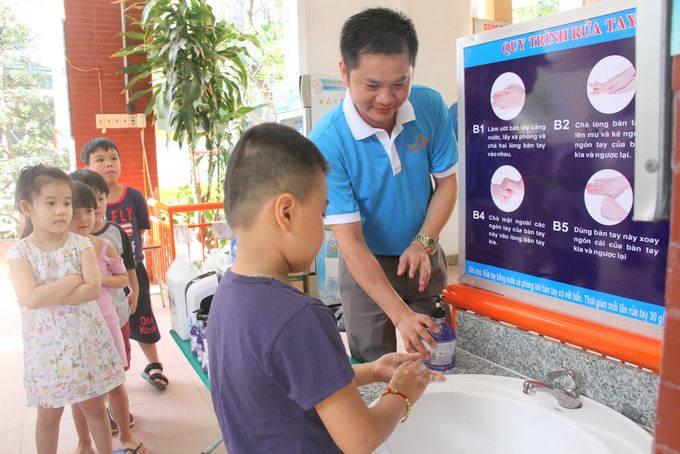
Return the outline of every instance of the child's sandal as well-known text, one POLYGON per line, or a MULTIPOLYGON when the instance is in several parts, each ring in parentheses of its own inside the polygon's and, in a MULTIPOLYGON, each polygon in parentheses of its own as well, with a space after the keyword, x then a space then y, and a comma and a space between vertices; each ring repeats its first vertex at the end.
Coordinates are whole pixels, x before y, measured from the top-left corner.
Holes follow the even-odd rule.
POLYGON ((164 390, 169 382, 167 378, 163 373, 163 368, 161 363, 149 363, 144 370, 141 375, 145 380, 160 390, 164 390), (153 371, 160 371, 158 372, 152 372, 153 371))
POLYGON ((141 442, 136 446, 138 447, 134 448, 126 448, 113 451, 114 454, 123 453, 131 453, 135 454, 146 453, 148 452, 141 442))
POLYGON ((119 428, 117 423, 114 417, 111 409, 107 407, 107 413, 109 418, 111 430, 111 435, 115 435, 119 432, 119 428))

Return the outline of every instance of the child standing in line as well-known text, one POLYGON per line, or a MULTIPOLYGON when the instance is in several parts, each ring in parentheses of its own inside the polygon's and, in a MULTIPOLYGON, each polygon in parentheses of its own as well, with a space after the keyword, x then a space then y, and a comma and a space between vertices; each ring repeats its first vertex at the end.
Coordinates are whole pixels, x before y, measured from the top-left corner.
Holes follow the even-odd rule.
POLYGON ((100 292, 101 276, 90 240, 67 231, 72 215, 71 203, 73 188, 70 178, 58 168, 40 165, 22 169, 16 184, 15 204, 27 221, 21 238, 9 251, 7 259, 16 296, 21 307, 22 333, 24 348, 24 382, 29 406, 37 406, 36 443, 38 454, 57 453, 60 420, 65 405, 78 404, 86 419, 99 454, 112 454, 112 439, 103 395, 123 383, 124 375, 119 355, 115 351, 113 340, 96 302, 100 292))
MULTIPOLYGON (((135 312, 137 299, 135 295, 139 293, 136 272, 136 264, 129 238, 123 229, 117 224, 106 220, 108 186, 102 176, 90 169, 80 169, 70 173, 71 179, 87 184, 94 192, 97 202, 97 207, 95 211, 95 223, 92 235, 109 240, 123 260, 128 276, 128 288, 122 289, 111 289, 112 298, 115 305, 124 342, 126 357, 128 364, 124 369, 128 371, 131 358, 131 348, 129 340, 130 328, 129 320, 130 314, 135 312)), ((129 411, 127 394, 121 399, 125 406, 115 410, 109 409, 109 414, 112 432, 115 436, 120 430, 120 441, 131 446, 136 446, 136 441, 127 427, 134 427, 135 419, 129 411), (114 414, 121 415, 119 419, 122 426, 120 429, 114 414), (123 416, 128 411, 128 420, 123 416)), ((115 397, 111 404, 112 408, 117 405, 115 397)))
POLYGON ((101 288, 100 295, 97 299, 98 305, 110 331, 124 367, 127 363, 122 333, 120 330, 118 317, 111 296, 110 289, 127 287, 128 278, 122 261, 109 241, 91 235, 94 224, 96 201, 95 196, 91 189, 83 183, 73 182, 74 188, 72 202, 73 217, 68 227, 69 231, 87 238, 92 242, 101 274, 101 288))
MULTIPOLYGON (((91 235, 95 222, 95 216, 97 201, 94 193, 86 183, 74 181, 73 206, 73 218, 69 226, 69 231, 89 238, 93 245, 97 257, 97 261, 102 274, 102 286, 100 295, 97 302, 115 342, 116 348, 122 360, 123 366, 127 366, 126 352, 122 333, 110 289, 121 289, 127 286, 128 280, 124 264, 111 243, 107 240, 91 235)), ((129 405, 125 385, 122 384, 108 393, 112 409, 120 411, 119 420, 128 422, 122 426, 120 440, 125 452, 144 454, 147 450, 131 435, 129 421, 129 405)), ((88 454, 92 452, 92 446, 86 419, 77 406, 72 406, 72 411, 80 443, 72 454, 88 454)))
POLYGON ((151 304, 148 277, 143 261, 142 235, 151 227, 148 209, 145 198, 141 192, 118 181, 121 171, 119 152, 114 142, 109 139, 101 137, 93 139, 83 146, 80 157, 86 167, 100 174, 106 182, 109 189, 107 200, 108 204, 106 216, 108 220, 121 225, 129 236, 136 262, 136 271, 139 290, 136 310, 130 317, 130 337, 138 342, 149 363, 142 373, 142 377, 151 384, 162 390, 168 385, 168 380, 163 371, 163 367, 159 359, 156 343, 160 340, 160 334, 151 304))
POLYGON ((290 284, 288 274, 308 270, 324 239, 323 220, 327 207, 326 161, 314 144, 293 129, 276 123, 266 123, 250 129, 241 136, 230 157, 225 179, 224 206, 227 221, 234 231, 239 247, 234 264, 223 276, 212 301, 208 327, 209 361, 212 399, 227 450, 231 454, 262 452, 303 452, 308 453, 371 452, 390 435, 399 421, 408 417, 411 407, 432 380, 443 381, 444 377, 422 366, 419 354, 388 354, 371 363, 351 366, 332 312, 324 303, 301 292, 290 284), (377 404, 369 408, 361 398, 358 387, 376 381, 389 382, 389 387, 377 404))
MULTIPOLYGON (((128 236, 120 225, 105 220, 107 205, 108 186, 102 176, 90 169, 79 169, 70 174, 71 179, 87 184, 94 192, 97 202, 97 206, 95 210, 95 224, 91 234, 108 240, 122 259, 128 274, 128 287, 121 289, 110 289, 113 301, 115 305, 124 342, 127 365, 124 370, 129 370, 131 358, 130 333, 129 315, 135 312, 139 291, 136 273, 136 263, 128 236)), ((121 430, 113 413, 123 415, 125 410, 129 405, 126 394, 124 401, 126 407, 122 407, 114 411, 110 408, 108 409, 112 433, 114 435, 120 431, 120 440, 132 446, 137 442, 127 428, 134 426, 135 420, 133 415, 129 411, 127 421, 122 415, 120 423, 124 426, 121 430)), ((115 401, 112 406, 116 406, 115 401)))
POLYGON ((91 234, 108 240, 114 247, 117 253, 123 260, 128 276, 128 287, 121 289, 110 289, 113 301, 116 307, 119 323, 125 344, 127 365, 124 370, 128 370, 131 357, 131 350, 129 340, 130 329, 129 324, 130 314, 135 312, 139 290, 136 274, 136 263, 128 236, 120 225, 105 220, 107 205, 108 186, 102 176, 90 169, 80 169, 70 173, 71 179, 88 185, 94 192, 97 203, 95 210, 95 223, 91 234))

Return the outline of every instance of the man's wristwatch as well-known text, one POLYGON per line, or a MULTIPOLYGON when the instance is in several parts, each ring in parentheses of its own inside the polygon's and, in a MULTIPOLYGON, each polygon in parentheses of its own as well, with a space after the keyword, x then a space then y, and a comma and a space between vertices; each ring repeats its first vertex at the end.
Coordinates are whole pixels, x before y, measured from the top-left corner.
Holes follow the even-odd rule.
POLYGON ((427 236, 419 234, 415 236, 414 241, 420 242, 428 253, 432 256, 437 250, 437 244, 435 240, 427 236))

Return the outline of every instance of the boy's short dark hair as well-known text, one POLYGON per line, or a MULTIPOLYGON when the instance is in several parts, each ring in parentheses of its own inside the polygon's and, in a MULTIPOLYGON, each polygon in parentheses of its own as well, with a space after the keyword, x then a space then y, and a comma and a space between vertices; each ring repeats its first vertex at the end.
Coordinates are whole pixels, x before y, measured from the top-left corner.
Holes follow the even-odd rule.
POLYGON ((328 173, 329 167, 324 157, 312 142, 290 127, 275 123, 265 123, 249 129, 243 133, 233 150, 228 162, 224 185, 224 209, 227 221, 232 228, 245 227, 249 226, 258 214, 264 202, 273 196, 289 192, 298 199, 304 202, 318 180, 319 172, 328 173))
POLYGON ((97 149, 101 149, 107 151, 112 148, 113 148, 120 157, 120 153, 117 147, 113 141, 107 138, 103 137, 99 137, 91 140, 84 145, 81 151, 80 157, 82 161, 85 165, 89 165, 89 161, 90 155, 94 153, 97 149))
POLYGON ((85 208, 92 209, 97 209, 97 202, 96 197, 91 187, 84 183, 77 181, 73 181, 74 188, 72 200, 72 205, 73 209, 85 208))
POLYGON ((402 13, 388 8, 378 7, 365 10, 350 17, 344 24, 341 31, 340 49, 342 58, 349 72, 359 66, 361 54, 378 55, 398 55, 408 52, 410 57, 411 65, 415 67, 416 58, 418 50, 418 40, 413 21, 402 13))
POLYGON ((92 170, 88 169, 79 169, 70 173, 69 175, 73 181, 77 181, 85 184, 89 186, 94 191, 104 193, 108 196, 109 190, 108 185, 102 176, 96 172, 92 170))

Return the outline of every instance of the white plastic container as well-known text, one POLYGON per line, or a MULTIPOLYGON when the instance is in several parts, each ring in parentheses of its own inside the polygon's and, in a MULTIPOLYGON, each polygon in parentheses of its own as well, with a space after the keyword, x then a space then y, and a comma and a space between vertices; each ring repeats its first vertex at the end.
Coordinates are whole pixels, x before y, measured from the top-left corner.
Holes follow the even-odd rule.
POLYGON ((177 254, 176 258, 170 266, 166 274, 166 279, 170 304, 171 318, 171 323, 173 328, 179 337, 183 340, 190 340, 190 326, 187 320, 187 313, 186 296, 185 292, 186 286, 190 281, 199 276, 200 272, 197 267, 182 254, 177 254))
POLYGON ((216 271, 219 269, 224 269, 231 263, 230 258, 222 249, 216 248, 210 249, 210 253, 201 267, 201 273, 207 273, 211 271, 216 271))

